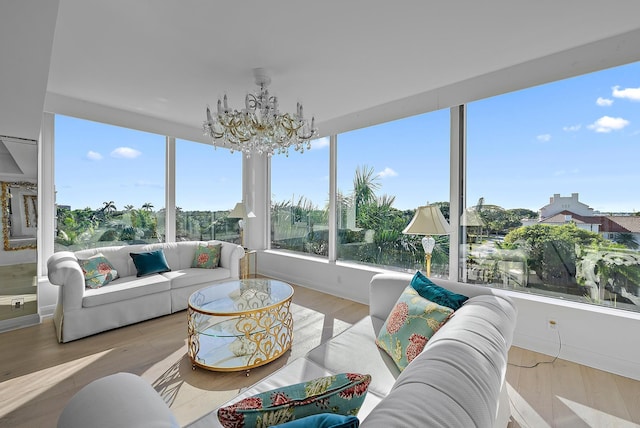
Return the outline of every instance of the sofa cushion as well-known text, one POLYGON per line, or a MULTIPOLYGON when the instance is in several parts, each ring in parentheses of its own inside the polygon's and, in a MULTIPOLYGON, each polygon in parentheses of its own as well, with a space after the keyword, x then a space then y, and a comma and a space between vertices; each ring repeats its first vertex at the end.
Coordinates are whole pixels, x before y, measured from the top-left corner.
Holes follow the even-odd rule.
POLYGON ((275 425, 318 413, 331 412, 346 415, 356 415, 365 398, 368 386, 372 376, 353 373, 341 373, 335 375, 327 376, 264 392, 246 398, 228 406, 218 409, 218 418, 222 425, 229 428, 267 426, 275 425))
POLYGON ((220 263, 221 248, 222 244, 216 244, 212 245, 198 245, 195 250, 194 257, 191 266, 193 268, 197 268, 214 269, 218 267, 220 263))
POLYGON ((171 288, 175 289, 187 287, 199 284, 213 283, 230 277, 230 272, 228 268, 220 268, 214 269, 188 268, 162 273, 161 275, 171 280, 171 288))
POLYGON ((136 245, 131 246, 117 246, 96 248, 77 251, 75 254, 78 259, 86 259, 97 254, 101 254, 108 259, 110 263, 115 269, 120 277, 124 277, 137 274, 131 258, 128 252, 136 251, 142 246, 136 245))
POLYGON ((160 275, 151 275, 139 278, 132 276, 120 278, 104 286, 97 289, 86 289, 82 301, 82 307, 90 307, 103 305, 131 299, 151 294, 170 290, 170 280, 160 275))
POLYGON ((418 293, 421 296, 440 305, 448 307, 454 310, 454 311, 460 308, 468 299, 468 297, 460 294, 454 293, 444 288, 437 285, 431 281, 423 274, 419 271, 417 271, 412 279, 410 284, 418 293))
POLYGON ((332 413, 320 413, 280 424, 273 427, 284 428, 359 428, 359 420, 357 417, 353 416, 340 415, 332 413))
POLYGON ((198 245, 195 250, 193 257, 193 261, 191 263, 191 267, 195 267, 205 269, 213 269, 217 268, 220 264, 220 252, 222 249, 222 244, 216 244, 214 245, 198 245))
POLYGON ((140 277, 157 273, 169 272, 171 269, 168 264, 162 249, 153 251, 136 253, 132 252, 130 254, 137 271, 137 276, 140 277))
POLYGON ((349 328, 326 342, 309 351, 306 358, 334 373, 338 373, 353 370, 369 373, 372 379, 369 389, 369 395, 373 393, 379 396, 384 396, 388 394, 400 372, 391 357, 377 347, 375 341, 377 333, 383 322, 371 317, 366 317, 349 328), (354 361, 354 349, 360 354, 368 357, 354 361))
POLYGON ((83 272, 85 280, 85 286, 89 288, 98 288, 118 278, 118 273, 108 260, 100 253, 86 259, 77 259, 83 272))
POLYGON ((420 296, 413 287, 407 286, 389 315, 377 337, 376 344, 390 355, 400 370, 404 370, 409 363, 423 350, 427 342, 454 311, 450 308, 442 306, 420 296))

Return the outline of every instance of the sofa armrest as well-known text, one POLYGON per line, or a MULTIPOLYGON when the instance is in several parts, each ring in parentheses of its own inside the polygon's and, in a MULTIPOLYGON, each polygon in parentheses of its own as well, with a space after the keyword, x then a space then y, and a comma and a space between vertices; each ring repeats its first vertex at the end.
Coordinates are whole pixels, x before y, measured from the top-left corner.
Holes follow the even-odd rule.
POLYGON ((84 293, 85 286, 84 275, 76 257, 73 252, 63 251, 54 254, 48 259, 47 264, 48 279, 51 284, 62 287, 61 292, 61 299, 58 303, 62 305, 65 310, 81 309, 82 305, 82 300, 84 293))
POLYGON ((373 276, 370 282, 369 299, 370 315, 385 321, 403 291, 411 283, 412 275, 401 273, 381 273, 373 276))
POLYGON ((88 384, 75 394, 67 404, 59 417, 57 427, 61 428, 92 427, 96 428, 119 427, 152 427, 163 428, 179 427, 177 420, 165 402, 152 386, 140 377, 134 374, 121 372, 98 379, 88 384))
POLYGON ((226 268, 230 270, 230 275, 232 279, 239 279, 239 262, 245 254, 244 249, 242 246, 230 242, 222 241, 211 241, 211 243, 222 243, 221 251, 220 266, 226 268))

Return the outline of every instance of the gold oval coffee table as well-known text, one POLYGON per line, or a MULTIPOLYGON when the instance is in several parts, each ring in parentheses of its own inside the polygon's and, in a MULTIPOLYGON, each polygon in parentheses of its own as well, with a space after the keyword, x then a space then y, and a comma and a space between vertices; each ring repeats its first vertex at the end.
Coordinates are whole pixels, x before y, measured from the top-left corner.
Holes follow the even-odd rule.
POLYGON ((274 360, 290 349, 293 335, 293 319, 290 310, 293 288, 287 283, 270 279, 246 279, 225 282, 205 287, 193 293, 188 300, 188 353, 194 369, 198 366, 206 369, 218 371, 235 371, 246 370, 266 364, 274 360))

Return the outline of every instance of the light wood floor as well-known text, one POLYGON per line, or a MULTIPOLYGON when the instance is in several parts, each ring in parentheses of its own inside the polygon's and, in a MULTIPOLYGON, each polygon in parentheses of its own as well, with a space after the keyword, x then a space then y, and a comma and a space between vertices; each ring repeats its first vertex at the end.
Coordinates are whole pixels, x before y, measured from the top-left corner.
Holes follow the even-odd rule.
MULTIPOLYGON (((170 406, 181 424, 186 424, 229 400, 241 390, 343 330, 367 314, 367 306, 296 286, 292 307, 294 318, 294 345, 285 356, 265 366, 252 370, 248 378, 243 372, 219 373, 198 369, 193 371, 186 355, 186 311, 64 344, 57 343, 52 322, 48 320, 39 325, 0 334, 0 427, 54 427, 61 410, 74 393, 94 379, 121 371, 136 373, 152 384, 170 406)), ((551 364, 543 364, 532 370, 509 366, 508 376, 513 416, 509 427, 623 427, 640 426, 640 383, 561 360, 551 364)), ((514 364, 529 365, 549 357, 512 347, 509 360, 514 364)))

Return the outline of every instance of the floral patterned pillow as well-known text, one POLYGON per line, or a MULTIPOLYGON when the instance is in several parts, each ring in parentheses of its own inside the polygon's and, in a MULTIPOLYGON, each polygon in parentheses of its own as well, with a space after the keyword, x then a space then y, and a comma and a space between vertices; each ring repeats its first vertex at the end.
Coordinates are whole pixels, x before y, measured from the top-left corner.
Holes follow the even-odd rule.
POLYGON ((96 289, 118 278, 118 273, 106 258, 100 253, 87 259, 79 259, 78 261, 85 277, 85 285, 87 288, 96 289))
POLYGON ((218 267, 220 260, 221 248, 222 244, 213 244, 207 246, 199 245, 196 249, 193 262, 191 267, 198 268, 214 269, 218 267))
POLYGON ((334 413, 356 416, 365 398, 372 376, 353 373, 343 373, 335 375, 324 377, 251 396, 228 406, 220 408, 217 413, 220 423, 227 428, 257 427, 257 428, 273 426, 319 413, 334 413))
POLYGON ((424 348, 427 342, 433 335, 449 318, 454 311, 450 308, 439 305, 425 298, 421 297, 413 287, 409 286, 402 293, 379 333, 376 342, 378 346, 391 356, 398 368, 402 371, 424 348))

